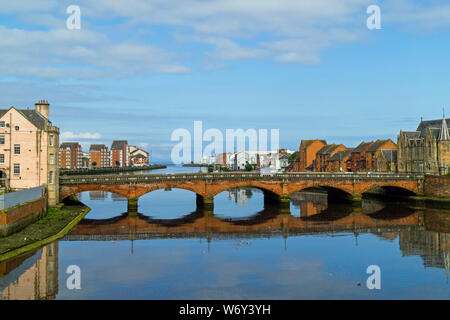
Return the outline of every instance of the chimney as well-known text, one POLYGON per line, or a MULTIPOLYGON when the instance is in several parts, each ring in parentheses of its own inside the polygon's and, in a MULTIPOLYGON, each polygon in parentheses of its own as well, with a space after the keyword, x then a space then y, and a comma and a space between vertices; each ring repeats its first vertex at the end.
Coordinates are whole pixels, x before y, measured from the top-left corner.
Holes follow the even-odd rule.
POLYGON ((35 104, 35 110, 45 117, 48 121, 49 119, 49 104, 47 100, 41 100, 36 103, 35 104))

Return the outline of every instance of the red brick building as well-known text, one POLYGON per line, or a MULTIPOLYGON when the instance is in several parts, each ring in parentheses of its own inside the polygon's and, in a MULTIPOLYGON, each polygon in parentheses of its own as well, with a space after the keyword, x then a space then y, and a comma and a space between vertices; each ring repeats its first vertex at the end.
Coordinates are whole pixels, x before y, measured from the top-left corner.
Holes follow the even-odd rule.
POLYGON ((390 139, 386 139, 388 140, 378 140, 369 147, 366 152, 366 171, 378 171, 377 168, 377 158, 381 151, 384 150, 397 149, 397 145, 390 139))
POLYGON ((82 167, 82 149, 81 145, 77 142, 65 142, 60 145, 59 152, 59 167, 66 169, 77 169, 82 167))
POLYGON ((351 172, 365 172, 367 163, 366 160, 366 151, 375 143, 373 142, 361 142, 357 147, 353 149, 351 156, 351 172))
POLYGON ((313 163, 316 157, 316 153, 327 144, 325 140, 315 140, 302 140, 299 149, 299 155, 298 162, 295 162, 294 167, 294 171, 301 172, 309 171, 313 171, 314 167, 313 163))
POLYGON ((333 144, 328 144, 324 146, 318 151, 317 151, 315 160, 314 161, 314 171, 317 172, 327 172, 328 162, 329 158, 333 156, 335 154, 340 151, 343 151, 347 149, 344 145, 340 144, 341 145, 333 144))
POLYGON ((328 159, 327 164, 327 172, 347 172, 351 171, 351 160, 350 160, 353 149, 354 148, 350 148, 345 150, 336 152, 335 154, 328 159))
POLYGON ((114 140, 111 147, 111 163, 112 167, 127 167, 130 165, 129 162, 129 153, 128 142, 125 140, 114 140))
POLYGON ((110 167, 111 165, 111 156, 107 146, 103 144, 91 144, 89 152, 90 166, 93 167, 99 168, 104 167, 110 167))

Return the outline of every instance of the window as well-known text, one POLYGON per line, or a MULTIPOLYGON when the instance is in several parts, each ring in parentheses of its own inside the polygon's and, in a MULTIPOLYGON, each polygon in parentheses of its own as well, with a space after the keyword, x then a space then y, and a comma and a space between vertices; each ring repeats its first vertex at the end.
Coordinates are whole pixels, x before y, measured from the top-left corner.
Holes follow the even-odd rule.
POLYGON ((0 136, 0 144, 5 144, 5 136, 1 135, 0 136))
POLYGON ((14 144, 14 154, 20 154, 20 144, 14 144))
POLYGON ((53 171, 50 171, 49 174, 49 184, 53 184, 53 171))
POLYGON ((14 166, 14 175, 19 175, 20 173, 20 164, 15 163, 14 166))
POLYGON ((49 145, 52 146, 53 146, 53 135, 50 135, 49 138, 49 145))
POLYGON ((4 162, 4 154, 0 154, 0 164, 3 164, 4 162))
POLYGON ((5 121, 0 121, 0 128, 4 128, 5 126, 5 121))
POLYGON ((15 130, 18 131, 20 129, 19 126, 15 126, 15 130))
POLYGON ((54 156, 55 155, 51 154, 49 156, 49 164, 52 164, 50 165, 54 164, 54 156))

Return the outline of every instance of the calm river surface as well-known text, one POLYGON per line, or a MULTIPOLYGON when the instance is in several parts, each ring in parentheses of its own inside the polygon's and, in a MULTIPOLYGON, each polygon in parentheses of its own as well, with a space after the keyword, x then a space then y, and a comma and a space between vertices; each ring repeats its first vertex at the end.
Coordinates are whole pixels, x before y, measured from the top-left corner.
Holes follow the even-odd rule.
MULTIPOLYGON (((91 208, 91 212, 65 238, 27 255, 0 265, 0 299, 419 299, 450 299, 450 287, 448 282, 450 262, 450 215, 449 211, 411 208, 404 204, 386 203, 372 200, 363 202, 362 208, 328 203, 323 195, 310 193, 296 194, 291 201, 290 210, 264 205, 264 194, 257 189, 243 188, 221 193, 215 199, 214 213, 197 211, 195 193, 178 189, 154 191, 139 199, 139 214, 135 216, 126 215, 127 203, 124 198, 105 192, 83 192, 79 199, 91 208), (366 271, 369 265, 378 265, 381 271, 381 289, 368 290, 366 284, 369 275, 366 271), (81 274, 81 289, 68 290, 66 283, 70 275, 65 272, 70 265, 80 266, 81 274)), ((199 168, 185 168, 170 166, 166 169, 151 172, 197 172, 199 168)))

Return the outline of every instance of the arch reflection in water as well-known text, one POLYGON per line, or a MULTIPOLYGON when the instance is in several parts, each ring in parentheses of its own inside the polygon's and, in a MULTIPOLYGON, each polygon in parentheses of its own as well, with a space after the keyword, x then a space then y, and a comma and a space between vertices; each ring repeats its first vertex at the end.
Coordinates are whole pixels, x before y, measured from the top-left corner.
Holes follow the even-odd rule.
POLYGON ((372 201, 371 205, 363 206, 364 209, 341 204, 329 204, 323 210, 316 212, 316 207, 313 214, 308 212, 300 217, 293 216, 281 206, 266 204, 262 210, 248 217, 238 218, 224 217, 220 215, 216 215, 214 211, 210 211, 200 208, 182 217, 174 219, 159 219, 135 212, 130 212, 108 219, 84 219, 71 231, 70 235, 109 235, 107 236, 137 234, 146 235, 150 238, 154 235, 160 236, 178 234, 182 238, 184 233, 191 235, 201 236, 208 233, 268 233, 275 234, 288 232, 292 234, 299 234, 315 232, 334 232, 362 230, 370 233, 372 228, 377 229, 381 228, 416 227, 423 226, 423 213, 415 211, 405 206, 390 206, 386 207, 376 201, 372 201))
MULTIPOLYGON (((211 240, 211 247, 218 239, 231 238, 288 237, 294 237, 310 234, 324 234, 329 235, 355 232, 376 234, 382 241, 392 241, 397 240, 402 256, 420 256, 425 267, 448 269, 450 252, 450 221, 448 213, 431 210, 418 210, 398 212, 399 207, 389 214, 391 206, 383 206, 378 203, 370 203, 366 212, 348 206, 345 214, 335 214, 333 211, 342 209, 334 206, 329 206, 322 212, 304 217, 296 217, 286 214, 272 214, 276 208, 266 208, 250 219, 239 220, 218 218, 201 211, 194 211, 179 219, 156 219, 140 214, 132 215, 124 214, 108 219, 85 219, 78 225, 61 241, 85 240, 96 241, 117 239, 121 240, 132 239, 175 238, 205 238, 211 240)), ((33 253, 20 257, 8 262, 0 264, 0 294, 2 299, 52 299, 64 290, 58 284, 58 270, 65 270, 65 267, 58 266, 58 243, 56 242, 33 253)), ((64 244, 65 250, 69 245, 64 244)), ((59 283, 63 287, 66 283, 59 283)))

